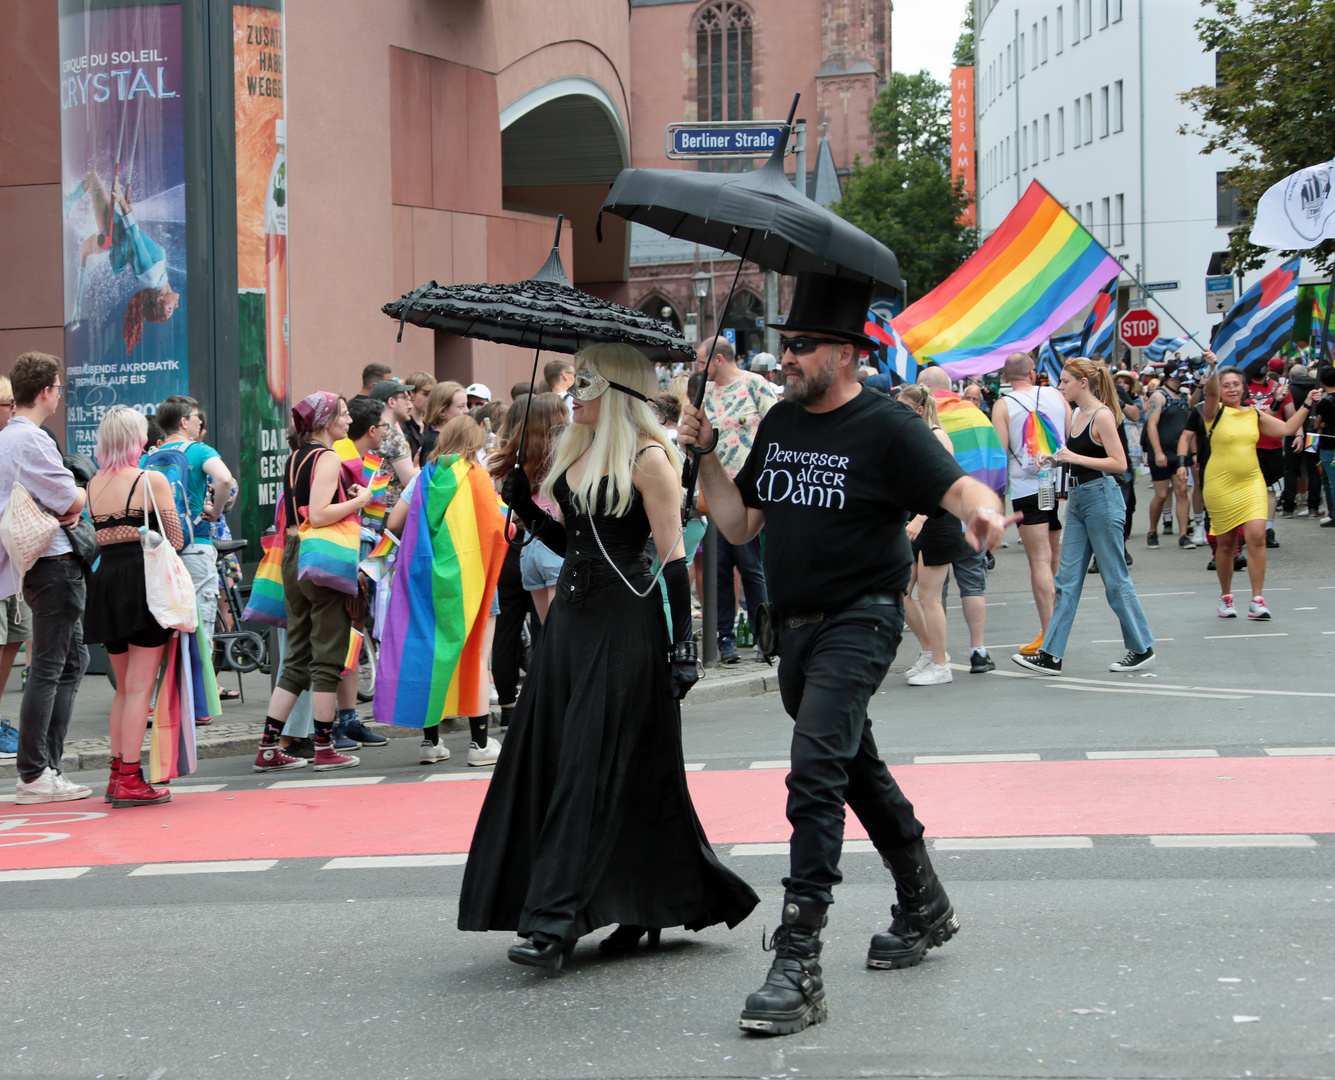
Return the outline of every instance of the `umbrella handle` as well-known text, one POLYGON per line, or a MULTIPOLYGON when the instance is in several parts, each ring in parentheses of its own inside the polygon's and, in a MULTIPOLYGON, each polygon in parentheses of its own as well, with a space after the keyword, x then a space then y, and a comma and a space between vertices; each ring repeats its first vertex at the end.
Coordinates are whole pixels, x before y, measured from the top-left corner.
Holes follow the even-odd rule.
POLYGON ((719 440, 719 430, 715 427, 711 443, 706 447, 702 447, 693 445, 686 448, 687 450, 698 458, 713 452, 716 448, 719 440))

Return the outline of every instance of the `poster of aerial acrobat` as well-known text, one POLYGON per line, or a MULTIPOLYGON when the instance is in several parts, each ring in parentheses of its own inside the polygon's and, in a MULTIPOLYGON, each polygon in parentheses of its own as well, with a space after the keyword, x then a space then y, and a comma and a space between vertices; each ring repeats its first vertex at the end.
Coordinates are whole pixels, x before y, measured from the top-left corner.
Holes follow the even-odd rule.
POLYGON ((188 392, 184 137, 180 5, 107 7, 89 5, 83 10, 59 18, 62 186, 68 450, 92 453, 101 416, 113 404, 127 404, 149 414, 167 395, 188 392))

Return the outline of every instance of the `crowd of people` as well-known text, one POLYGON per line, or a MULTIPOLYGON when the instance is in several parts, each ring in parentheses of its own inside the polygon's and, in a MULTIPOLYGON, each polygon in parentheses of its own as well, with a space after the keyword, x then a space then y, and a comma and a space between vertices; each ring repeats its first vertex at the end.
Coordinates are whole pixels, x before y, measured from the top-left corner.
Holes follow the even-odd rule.
MULTIPOLYGON (((1180 550, 1211 545, 1222 618, 1236 617, 1231 576, 1245 566, 1251 580, 1250 619, 1270 619, 1262 592, 1275 515, 1331 513, 1335 368, 1220 369, 1213 354, 1154 373, 1112 369, 1098 357, 1066 360, 1057 387, 1038 375, 1032 353, 1011 354, 1000 373, 1006 390, 926 368, 907 386, 860 369, 868 297, 844 280, 800 274, 778 357, 743 365, 727 340, 700 345, 692 371, 655 368, 629 345, 603 344, 546 364, 538 383, 511 386, 508 404, 485 387, 367 364, 358 395, 316 390, 294 405, 277 524, 286 623, 277 678, 253 766, 257 772, 356 768, 359 748, 387 742, 358 717, 349 645, 362 632, 435 641, 429 662, 401 668, 387 720, 422 728, 421 763, 449 760, 440 729, 453 716, 469 722, 468 766, 495 769, 475 830, 460 901, 459 929, 516 931, 511 961, 560 972, 581 936, 616 923, 599 948, 614 955, 656 945, 662 928, 739 924, 759 902, 754 890, 715 858, 692 805, 682 762, 679 706, 701 674, 697 641, 703 520, 716 525, 719 661, 743 663, 738 617, 744 614, 757 661, 777 659, 781 702, 794 722, 787 813, 792 829, 790 867, 768 975, 741 1010, 740 1027, 760 1034, 791 1034, 826 1017, 820 938, 838 882, 845 807, 857 814, 891 873, 897 898, 890 927, 871 936, 866 963, 877 970, 913 966, 956 933, 960 923, 927 854, 922 823, 879 756, 867 711, 909 627, 919 647, 906 679, 915 688, 951 682, 944 595, 953 576, 968 629, 971 674, 996 668, 984 642, 987 574, 1012 523, 1025 550, 1039 633, 1011 659, 1033 674, 1060 675, 1085 576, 1098 572, 1127 649, 1109 670, 1131 673, 1155 663, 1154 637, 1132 582, 1130 540, 1139 462, 1152 483, 1147 547, 1176 526, 1180 550), (394 547, 402 554, 368 598, 364 559, 394 547), (699 464, 699 504, 682 507, 683 463, 699 464)), ((172 634, 147 603, 143 537, 150 532, 180 554, 203 614, 218 604, 217 539, 237 488, 230 469, 204 439, 207 420, 194 398, 167 398, 151 418, 119 405, 101 418, 94 471, 81 487, 43 423, 59 410, 64 382, 56 358, 27 352, 0 383, 0 514, 21 496, 58 525, 29 566, 0 544, 0 588, 5 606, 0 681, 26 641, 29 673, 17 729, 0 724, 0 753, 18 757, 17 803, 72 801, 93 793, 61 775, 61 753, 90 642, 104 645, 116 676, 107 800, 115 809, 168 802, 171 789, 146 782, 140 755, 158 673, 172 634), (101 554, 89 565, 74 533, 85 521, 101 554)))

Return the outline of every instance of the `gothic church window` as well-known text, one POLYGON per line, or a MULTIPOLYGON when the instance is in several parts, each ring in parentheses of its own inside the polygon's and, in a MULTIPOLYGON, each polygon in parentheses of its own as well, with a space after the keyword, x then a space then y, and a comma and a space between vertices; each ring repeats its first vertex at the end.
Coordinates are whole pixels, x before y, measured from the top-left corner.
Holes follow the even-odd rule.
POLYGON ((697 119, 703 121, 752 120, 752 17, 747 7, 732 0, 720 0, 703 8, 698 15, 696 25, 697 119))

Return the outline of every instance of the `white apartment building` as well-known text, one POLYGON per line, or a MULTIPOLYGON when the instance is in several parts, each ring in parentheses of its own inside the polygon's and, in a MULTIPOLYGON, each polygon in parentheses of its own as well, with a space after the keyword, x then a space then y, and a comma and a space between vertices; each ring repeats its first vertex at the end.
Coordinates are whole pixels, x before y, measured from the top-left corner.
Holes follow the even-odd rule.
MULTIPOLYGON (((978 225, 984 238, 999 226, 1033 179, 1042 183, 1123 265, 1121 308, 1135 295, 1130 273, 1146 283, 1176 282, 1179 286, 1152 294, 1205 344, 1222 315, 1206 313, 1204 283, 1212 253, 1227 249, 1228 228, 1236 223, 1234 202, 1221 177, 1233 159, 1225 153, 1202 155, 1203 139, 1178 133, 1181 126, 1196 127, 1199 115, 1178 99, 1184 90, 1216 80, 1215 55, 1203 51, 1193 25, 1205 12, 1197 0, 976 0, 975 110, 978 225)), ((1166 337, 1180 334, 1160 308, 1151 303, 1166 337)), ((1243 287, 1252 285, 1264 270, 1247 274, 1243 287)))

